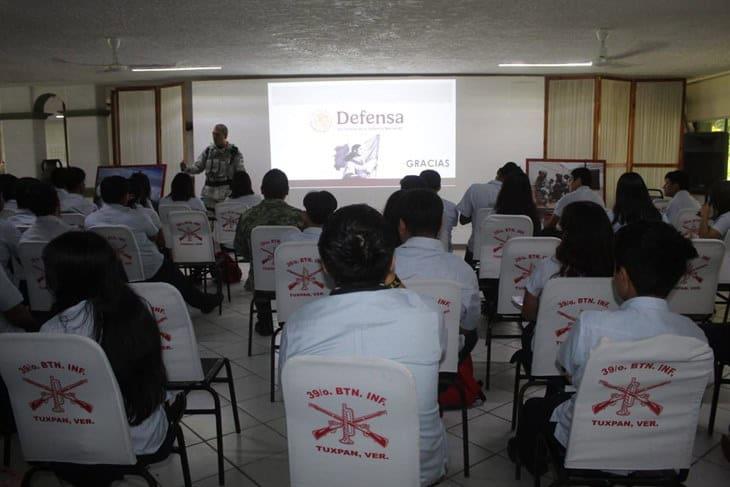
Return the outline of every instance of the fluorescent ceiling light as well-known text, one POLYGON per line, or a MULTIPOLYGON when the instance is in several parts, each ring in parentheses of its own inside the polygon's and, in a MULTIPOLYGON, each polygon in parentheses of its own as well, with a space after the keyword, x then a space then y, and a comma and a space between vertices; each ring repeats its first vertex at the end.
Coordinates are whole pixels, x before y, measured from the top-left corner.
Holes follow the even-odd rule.
POLYGON ((63 119, 64 117, 64 115, 62 114, 57 114, 56 113, 55 118, 59 119, 63 119))
POLYGON ((540 67, 544 68, 563 67, 589 67, 593 65, 593 63, 589 61, 590 62, 583 62, 561 63, 501 63, 497 65, 500 67, 540 67))
POLYGON ((221 70, 223 66, 192 66, 190 67, 179 67, 157 68, 132 68, 132 72, 158 72, 181 71, 188 71, 211 70, 221 70))

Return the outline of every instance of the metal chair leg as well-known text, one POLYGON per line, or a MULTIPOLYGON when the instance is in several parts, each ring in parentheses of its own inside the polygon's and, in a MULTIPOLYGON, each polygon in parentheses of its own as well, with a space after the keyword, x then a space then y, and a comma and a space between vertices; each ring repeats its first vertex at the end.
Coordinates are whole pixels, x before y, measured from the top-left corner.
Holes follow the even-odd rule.
POLYGON ((276 372, 275 361, 275 353, 278 348, 275 344, 277 335, 284 329, 280 327, 276 330, 275 330, 271 337, 270 360, 270 402, 275 402, 275 377, 276 372))
POLYGON ((491 361, 491 354, 492 356, 491 343, 492 339, 491 334, 491 324, 489 320, 487 321, 486 336, 487 355, 486 360, 486 373, 484 385, 486 390, 490 390, 490 383, 491 361))
POLYGON ((147 483, 148 487, 159 487, 159 484, 155 478, 145 467, 141 467, 139 471, 138 470, 138 475, 144 479, 147 483))
POLYGON ((708 434, 711 436, 714 432, 714 426, 715 422, 720 390, 721 389, 722 373, 724 368, 723 364, 716 362, 715 366, 714 375, 714 384, 709 421, 708 426, 708 434))
POLYGON ((214 401, 214 405, 216 426, 216 439, 217 447, 218 467, 219 485, 224 485, 224 467, 223 444, 222 421, 222 417, 220 399, 216 391, 210 387, 206 387, 206 390, 211 393, 214 401))
POLYGON ((11 453, 12 436, 9 434, 3 434, 3 463, 4 467, 10 467, 11 453))
POLYGON ((241 433, 241 430, 238 409, 236 405, 237 403, 234 383, 233 380, 231 365, 229 359, 225 358, 224 361, 227 376, 226 381, 228 384, 230 397, 232 405, 233 415, 236 433, 241 433))
POLYGON ((185 487, 192 487, 192 483, 191 478, 189 464, 184 436, 181 426, 178 424, 176 428, 177 447, 176 450, 180 457, 182 472, 183 472, 184 482, 185 487))
POLYGON ((511 430, 514 431, 516 427, 516 422, 517 408, 518 406, 517 401, 519 393, 519 386, 521 377, 520 372, 521 368, 521 364, 520 360, 516 360, 515 375, 513 394, 513 404, 511 420, 511 430))
POLYGON ((249 314, 249 318, 248 341, 248 357, 252 357, 252 350, 253 328, 253 316, 255 307, 255 303, 254 296, 252 296, 250 305, 249 314))
POLYGON ((465 393, 463 389, 460 385, 456 385, 459 392, 461 404, 462 422, 462 445, 463 451, 464 473, 464 477, 468 478, 470 476, 469 453, 469 441, 468 418, 468 410, 466 403, 465 393))

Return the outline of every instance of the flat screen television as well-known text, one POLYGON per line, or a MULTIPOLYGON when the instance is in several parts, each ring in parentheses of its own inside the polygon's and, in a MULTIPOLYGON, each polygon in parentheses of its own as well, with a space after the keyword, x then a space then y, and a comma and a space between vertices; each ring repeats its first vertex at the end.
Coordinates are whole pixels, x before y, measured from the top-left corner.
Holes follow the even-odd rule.
POLYGON ((141 172, 149 177, 151 188, 151 199, 156 206, 163 195, 166 172, 166 164, 160 164, 158 165, 135 165, 113 166, 98 166, 97 169, 95 185, 95 194, 99 195, 99 186, 102 180, 108 176, 117 175, 128 178, 134 173, 141 172))

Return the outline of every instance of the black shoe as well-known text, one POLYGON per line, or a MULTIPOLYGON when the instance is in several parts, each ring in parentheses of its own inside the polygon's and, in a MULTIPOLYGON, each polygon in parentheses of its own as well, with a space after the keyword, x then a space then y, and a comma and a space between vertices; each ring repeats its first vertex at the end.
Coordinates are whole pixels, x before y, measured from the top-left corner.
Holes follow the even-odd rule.
POLYGON ((255 325, 255 330, 259 335, 267 337, 273 335, 273 323, 269 321, 258 320, 255 325))
POLYGON ((217 295, 207 295, 205 303, 200 309, 203 314, 209 314, 214 310, 219 307, 223 299, 223 294, 217 295))

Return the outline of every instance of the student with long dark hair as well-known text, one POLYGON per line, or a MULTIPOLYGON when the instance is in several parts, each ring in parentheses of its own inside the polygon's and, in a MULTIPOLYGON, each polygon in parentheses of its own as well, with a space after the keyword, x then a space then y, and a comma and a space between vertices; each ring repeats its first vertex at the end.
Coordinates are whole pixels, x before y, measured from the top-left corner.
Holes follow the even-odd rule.
POLYGON ((614 233, 605 210, 597 204, 589 201, 581 201, 566 205, 561 220, 562 240, 556 249, 555 256, 544 260, 534 270, 526 283, 522 313, 527 320, 536 320, 540 295, 548 280, 554 277, 611 277, 614 271, 613 247, 614 233))
POLYGON ((262 200, 261 196, 255 194, 252 187, 252 182, 248 173, 244 171, 241 171, 234 173, 231 185, 231 194, 227 197, 225 201, 233 201, 241 203, 248 207, 254 206, 260 203, 262 200))
POLYGON ((616 190, 616 197, 612 212, 610 216, 614 232, 626 225, 641 221, 662 221, 661 214, 658 209, 654 206, 643 178, 638 173, 632 172, 628 172, 621 175, 617 183, 616 190))
POLYGON ((536 206, 533 197, 533 193, 528 176, 523 171, 515 171, 504 179, 494 207, 494 214, 503 215, 522 215, 527 216, 533 221, 533 233, 538 234, 541 229, 540 222, 536 206))
POLYGON ((161 455, 169 452, 174 435, 164 408, 166 395, 165 386, 167 378, 162 356, 159 329, 148 305, 127 285, 125 272, 113 249, 104 238, 92 232, 74 232, 64 234, 49 243, 43 253, 48 288, 55 299, 54 310, 57 314, 42 326, 41 333, 77 334, 97 341, 107 356, 120 388, 130 426, 133 448, 137 455, 161 455))
POLYGON ((170 194, 161 199, 160 205, 179 203, 186 203, 191 209, 204 212, 207 211, 203 201, 195 196, 194 183, 193 177, 185 173, 178 173, 173 179, 171 183, 171 189, 170 194))
POLYGON ((730 181, 718 181, 712 187, 709 194, 708 200, 700 210, 701 220, 699 231, 700 238, 705 238, 724 239, 730 226, 730 181))
POLYGON ((129 198, 127 206, 149 218, 152 223, 159 229, 162 227, 160 218, 151 201, 151 185, 148 176, 141 172, 135 172, 128 178, 129 190, 129 198))

